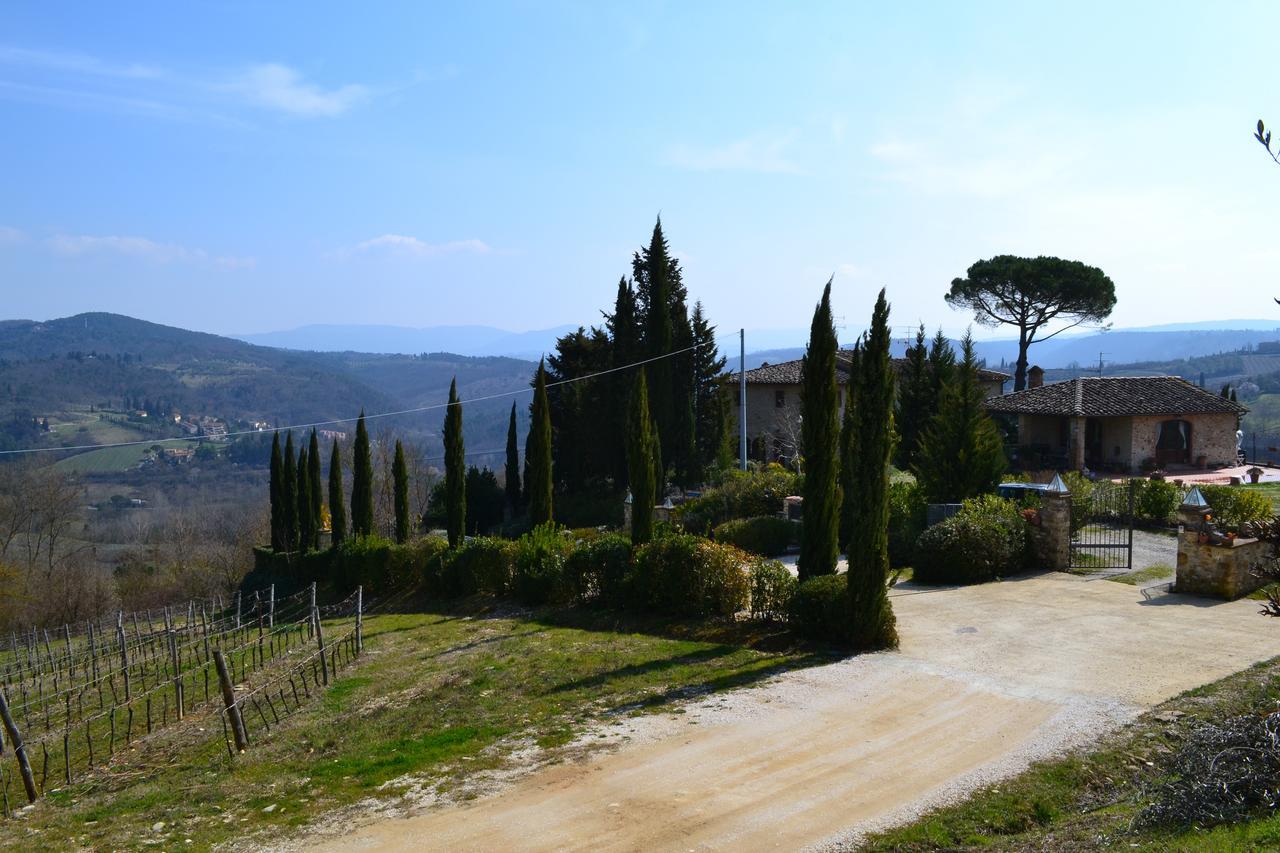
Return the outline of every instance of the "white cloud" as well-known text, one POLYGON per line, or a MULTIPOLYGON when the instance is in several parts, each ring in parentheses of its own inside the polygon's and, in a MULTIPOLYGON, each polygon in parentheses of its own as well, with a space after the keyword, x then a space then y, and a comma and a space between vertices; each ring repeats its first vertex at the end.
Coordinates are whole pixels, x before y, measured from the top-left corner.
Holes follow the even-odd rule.
POLYGON ((840 263, 835 270, 836 275, 842 278, 849 278, 854 279, 866 276, 869 272, 868 268, 850 263, 840 263))
POLYGON ((282 64, 270 63, 252 66, 237 78, 231 88, 246 96, 253 104, 295 115, 310 117, 332 117, 342 114, 368 96, 368 89, 362 85, 350 84, 327 90, 304 80, 296 70, 282 64))
POLYGON ((362 253, 377 252, 392 252, 423 257, 431 257, 449 254, 467 253, 476 254, 488 254, 492 249, 480 239, 470 239, 431 244, 411 236, 395 234, 386 234, 361 242, 354 247, 354 251, 362 253))
POLYGON ((14 245, 26 242, 27 236, 24 232, 19 229, 8 226, 0 225, 0 245, 14 245))
POLYGON ((45 244, 55 253, 69 257, 77 257, 95 254, 115 254, 161 264, 176 262, 189 262, 196 263, 209 262, 226 269, 248 269, 256 266, 256 259, 247 257, 221 256, 211 257, 205 250, 158 242, 143 237, 110 235, 104 236, 59 234, 45 239, 45 244))
POLYGON ((701 146, 678 144, 670 147, 666 153, 666 161, 671 165, 697 171, 726 170, 786 174, 799 174, 802 170, 787 154, 799 135, 794 130, 780 134, 757 134, 719 146, 701 146))
POLYGON ((36 50, 6 45, 0 47, 0 63, 28 67, 41 68, 54 71, 134 79, 152 79, 164 76, 164 72, 157 67, 138 63, 115 64, 81 53, 36 50))

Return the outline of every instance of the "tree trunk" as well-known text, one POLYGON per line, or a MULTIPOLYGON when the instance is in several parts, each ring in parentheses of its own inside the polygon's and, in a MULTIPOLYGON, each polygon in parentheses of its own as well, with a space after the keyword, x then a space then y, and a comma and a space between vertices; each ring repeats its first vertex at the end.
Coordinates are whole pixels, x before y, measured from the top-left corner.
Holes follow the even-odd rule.
POLYGON ((1027 353, 1029 345, 1025 328, 1020 328, 1019 335, 1019 349, 1018 358, 1016 364, 1014 380, 1014 392, 1026 389, 1026 378, 1028 366, 1028 362, 1027 353))

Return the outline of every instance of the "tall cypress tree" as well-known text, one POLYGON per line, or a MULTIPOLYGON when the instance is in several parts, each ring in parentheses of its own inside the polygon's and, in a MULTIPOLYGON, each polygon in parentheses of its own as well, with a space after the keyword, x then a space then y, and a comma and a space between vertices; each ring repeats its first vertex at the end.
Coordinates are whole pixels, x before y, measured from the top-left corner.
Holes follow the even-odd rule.
POLYGON ((351 532, 354 537, 370 536, 374 530, 373 475, 370 441, 365 422, 365 417, 362 409, 357 423, 353 449, 353 482, 351 502, 351 532))
POLYGON ((313 529, 314 525, 311 513, 310 484, 310 472, 308 456, 308 450, 305 446, 299 449, 296 471, 297 481, 297 490, 298 548, 302 553, 310 552, 313 539, 313 529))
POLYGON ((311 534, 311 549, 318 549, 320 545, 320 536, 323 523, 323 498, 322 463, 317 431, 314 427, 311 433, 308 451, 308 475, 310 514, 312 523, 311 534))
MULTIPOLYGON (((606 315, 605 319, 610 341, 610 367, 619 368, 633 364, 643 359, 641 318, 635 290, 623 276, 619 281, 613 313, 606 315)), ((610 413, 612 424, 609 434, 611 440, 612 474, 616 488, 620 490, 626 487, 628 480, 628 451, 625 437, 628 421, 627 413, 634 380, 628 371, 619 370, 604 379, 611 385, 610 413)))
POLYGON ((914 470, 923 492, 930 502, 954 503, 994 490, 1007 466, 999 431, 983 405, 984 394, 978 382, 978 362, 971 337, 967 332, 962 345, 962 360, 953 368, 955 376, 943 389, 937 412, 923 435, 914 470))
POLYGON ((829 280, 814 314, 809 341, 801 365, 802 436, 804 465, 804 486, 803 531, 798 567, 800 579, 835 573, 838 555, 840 496, 838 483, 839 453, 838 389, 836 377, 836 357, 838 346, 830 304, 831 281, 829 280))
POLYGON ((527 475, 524 483, 530 523, 536 527, 553 519, 551 425, 544 364, 540 361, 535 380, 535 389, 530 411, 531 421, 526 444, 527 475))
POLYGON ((628 408, 627 442, 631 499, 631 540, 634 545, 640 545, 650 540, 653 526, 653 510, 656 500, 657 479, 655 468, 655 459, 659 451, 649 406, 646 377, 644 371, 637 371, 628 408))
POLYGON ((855 416, 858 447, 854 462, 858 507, 850 533, 848 552, 849 639, 854 648, 864 650, 896 647, 898 643, 895 618, 888 596, 888 558, 889 469, 893 440, 894 377, 890 360, 889 307, 882 289, 874 309, 871 323, 859 361, 855 416))
POLYGON ((335 438, 332 447, 329 472, 329 496, 331 523, 331 545, 336 548, 345 540, 347 531, 347 524, 341 456, 339 445, 335 438))
POLYGON ((395 445, 393 468, 394 512, 395 542, 402 544, 408 541, 410 529, 409 512, 409 490, 407 466, 401 441, 397 439, 395 445))
POLYGON ((727 360, 720 356, 715 343, 715 328, 705 316, 701 302, 696 302, 691 319, 693 376, 694 386, 695 440, 694 466, 690 471, 690 479, 696 483, 703 481, 709 469, 716 465, 726 444, 729 430, 728 401, 720 382, 727 360))
POLYGON ((283 459, 280 497, 283 510, 283 542, 286 551, 291 552, 298 548, 299 532, 297 474, 292 434, 291 430, 287 435, 283 459))
POLYGON ((506 445, 505 474, 505 498, 512 516, 516 515, 519 511, 521 503, 521 492, 517 424, 517 412, 516 405, 514 401, 511 408, 506 445))
POLYGON ((445 471, 446 527, 450 548, 457 548, 465 537, 466 507, 466 473, 462 407, 457 394, 456 377, 451 382, 449 398, 443 430, 445 453, 445 471))
POLYGON ((905 367, 896 396, 895 421, 899 438, 895 453, 896 465, 905 470, 910 470, 919 442, 919 437, 933 415, 936 401, 929 363, 928 349, 923 323, 918 328, 913 346, 908 346, 906 350, 905 367))
MULTIPOLYGON (((661 455, 665 464, 677 461, 682 432, 676 424, 683 417, 680 411, 681 403, 688 401, 676 398, 683 384, 677 381, 674 361, 670 356, 674 349, 675 333, 672 320, 672 306, 676 299, 674 292, 680 276, 678 262, 670 255, 659 217, 652 232, 650 244, 633 258, 633 277, 637 286, 637 296, 642 315, 644 356, 655 359, 645 366, 651 408, 660 433, 661 455)), ((665 472, 659 472, 660 483, 665 480, 665 472)))
POLYGON ((936 413, 942 390, 952 379, 956 363, 955 354, 949 341, 939 327, 932 340, 929 351, 929 369, 933 395, 930 408, 931 416, 936 413))
POLYGON ((859 450, 857 414, 857 392, 861 383, 860 370, 862 341, 858 341, 850 354, 847 387, 840 434, 840 472, 839 479, 842 497, 839 530, 839 546, 847 553, 859 502, 858 488, 855 479, 857 469, 855 457, 859 450))
POLYGON ((286 550, 285 543, 285 518, 282 497, 283 463, 278 431, 273 434, 270 467, 270 509, 271 517, 270 521, 271 545, 273 551, 278 552, 286 550))

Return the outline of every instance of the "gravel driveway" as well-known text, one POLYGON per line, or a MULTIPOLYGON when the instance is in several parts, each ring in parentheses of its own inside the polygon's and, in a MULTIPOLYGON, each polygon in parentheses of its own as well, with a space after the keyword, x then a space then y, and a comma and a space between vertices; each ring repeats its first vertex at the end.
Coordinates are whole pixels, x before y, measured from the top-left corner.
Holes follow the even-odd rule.
POLYGON ((1162 700, 1277 654, 1277 634, 1250 601, 1225 603, 1172 595, 1145 598, 1132 586, 1052 573, 965 588, 941 589, 901 584, 891 592, 902 639, 901 651, 868 655, 780 675, 756 686, 708 696, 669 714, 623 719, 588 734, 582 744, 602 743, 582 760, 525 773, 499 792, 465 804, 432 809, 407 818, 383 818, 355 829, 348 823, 320 845, 335 850, 410 850, 424 846, 453 850, 745 850, 840 846, 1023 769, 1029 762, 1092 740, 1162 700))

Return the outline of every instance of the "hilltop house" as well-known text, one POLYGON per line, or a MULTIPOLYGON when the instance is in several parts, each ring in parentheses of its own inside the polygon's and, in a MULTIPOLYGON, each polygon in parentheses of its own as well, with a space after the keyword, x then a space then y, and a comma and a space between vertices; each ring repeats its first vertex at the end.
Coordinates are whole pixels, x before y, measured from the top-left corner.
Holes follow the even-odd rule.
POLYGON ((1042 370, 1034 366, 1028 374, 1028 389, 987 400, 987 411, 1016 416, 1020 462, 1027 468, 1046 467, 1130 472, 1176 465, 1223 467, 1236 464, 1236 429, 1247 408, 1175 376, 1119 377, 1086 377, 1045 385, 1042 370))
MULTIPOLYGON (((757 368, 746 371, 748 456, 760 461, 776 461, 792 457, 800 445, 801 385, 801 359, 773 364, 766 363, 757 368)), ((1004 383, 1010 379, 1010 375, 983 368, 979 370, 979 381, 988 398, 1002 393, 1004 383)), ((733 399, 731 409, 735 436, 741 411, 741 397, 739 391, 739 373, 732 373, 725 378, 726 387, 733 399)), ((844 404, 844 389, 848 381, 850 360, 849 351, 840 351, 837 356, 837 377, 840 406, 844 404)), ((906 366, 906 358, 891 359, 892 366, 900 375, 906 366)))

